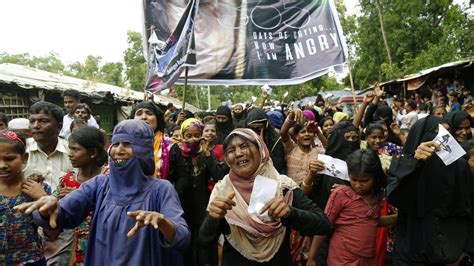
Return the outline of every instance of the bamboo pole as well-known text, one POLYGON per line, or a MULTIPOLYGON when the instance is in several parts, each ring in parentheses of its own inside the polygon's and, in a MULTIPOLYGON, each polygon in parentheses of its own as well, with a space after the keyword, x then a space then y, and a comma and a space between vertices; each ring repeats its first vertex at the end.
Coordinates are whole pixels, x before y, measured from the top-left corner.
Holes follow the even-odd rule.
POLYGON ((188 68, 186 65, 185 70, 185 78, 183 94, 182 109, 182 111, 185 111, 186 97, 187 84, 188 78, 188 68))
POLYGON ((384 28, 384 24, 382 8, 380 4, 380 0, 375 0, 378 13, 382 35, 384 42, 385 47, 387 52, 388 57, 389 65, 392 66, 392 61, 390 49, 388 45, 388 43, 385 32, 384 28))
POLYGON ((354 112, 355 114, 358 110, 358 106, 356 98, 354 82, 353 81, 352 70, 350 57, 348 57, 347 62, 349 71, 349 75, 351 87, 352 96, 353 96, 354 108, 354 112))

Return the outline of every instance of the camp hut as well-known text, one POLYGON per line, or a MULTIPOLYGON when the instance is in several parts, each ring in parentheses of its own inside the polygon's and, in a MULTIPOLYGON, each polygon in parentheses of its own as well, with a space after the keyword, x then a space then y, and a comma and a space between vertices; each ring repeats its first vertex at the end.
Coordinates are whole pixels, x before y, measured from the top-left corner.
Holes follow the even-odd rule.
POLYGON ((90 107, 94 115, 100 115, 101 128, 108 132, 112 131, 114 126, 117 122, 121 107, 126 106, 133 100, 143 100, 143 93, 138 92, 106 84, 89 81, 44 71, 25 66, 13 64, 0 64, 0 111, 6 114, 10 119, 20 117, 28 118, 28 111, 30 106, 37 101, 48 101, 63 107, 62 92, 68 89, 74 89, 80 92, 81 96, 81 102, 87 103, 90 107))

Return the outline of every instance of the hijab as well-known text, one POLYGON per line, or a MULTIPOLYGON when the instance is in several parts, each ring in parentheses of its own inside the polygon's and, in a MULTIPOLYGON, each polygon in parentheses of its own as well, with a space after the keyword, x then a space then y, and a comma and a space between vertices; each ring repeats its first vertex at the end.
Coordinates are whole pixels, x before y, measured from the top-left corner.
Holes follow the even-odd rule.
POLYGON ((357 128, 349 121, 342 121, 335 124, 333 128, 329 131, 328 138, 328 143, 326 151, 326 155, 343 160, 345 160, 347 156, 356 150, 360 148, 360 141, 349 141, 345 139, 344 134, 348 132, 354 131, 358 132, 357 128))
POLYGON ((448 124, 449 124, 452 131, 455 132, 459 127, 462 122, 466 119, 468 119, 471 124, 471 128, 472 126, 472 120, 470 114, 464 111, 460 110, 459 111, 455 111, 449 112, 444 116, 444 118, 448 124))
POLYGON ((374 114, 374 121, 382 120, 386 123, 388 127, 393 123, 393 112, 391 108, 389 106, 385 105, 378 105, 376 110, 374 114))
POLYGON ((249 177, 242 177, 238 176, 230 169, 230 173, 217 183, 210 197, 209 205, 216 197, 227 197, 230 192, 235 192, 234 200, 237 205, 227 212, 225 218, 230 227, 230 235, 225 236, 228 241, 241 255, 250 260, 260 262, 265 262, 271 260, 278 251, 284 240, 286 229, 279 220, 267 222, 261 220, 253 214, 248 214, 248 205, 256 176, 260 175, 278 182, 277 196, 282 196, 286 204, 291 205, 293 197, 293 190, 299 186, 290 178, 279 174, 273 165, 271 160, 269 151, 265 144, 253 130, 245 128, 240 128, 232 131, 227 138, 232 138, 239 135, 257 145, 260 153, 260 164, 257 170, 249 177), (283 196, 283 190, 288 190, 286 194, 283 196))
POLYGON ((466 248, 466 240, 470 238, 465 229, 465 224, 470 223, 471 211, 472 179, 469 166, 465 160, 461 158, 447 166, 443 162, 435 153, 427 161, 419 161, 412 157, 420 143, 433 140, 437 134, 439 124, 445 122, 442 118, 430 115, 425 118, 418 120, 410 129, 402 156, 393 159, 389 172, 389 182, 387 189, 388 201, 400 210, 395 232, 399 242, 398 251, 402 256, 416 258, 424 258, 431 263, 447 263, 459 257, 460 252, 466 248))
POLYGON ((138 103, 132 111, 129 119, 134 119, 136 111, 140 109, 146 109, 150 111, 154 114, 156 118, 157 126, 154 131, 155 133, 153 145, 155 164, 155 170, 153 175, 158 178, 162 178, 166 179, 168 177, 169 167, 169 152, 171 145, 171 140, 164 134, 165 126, 164 114, 162 110, 156 103, 149 101, 145 101, 138 103))
POLYGON ((284 118, 282 113, 278 111, 271 111, 267 113, 268 119, 270 123, 274 128, 281 129, 282 126, 284 121, 284 118))
POLYGON ((307 110, 307 109, 303 111, 303 115, 307 120, 311 121, 315 121, 316 119, 315 115, 311 110, 307 110))
POLYGON ((138 103, 132 111, 130 117, 130 119, 134 119, 136 111, 140 109, 146 109, 151 111, 155 115, 157 122, 157 127, 155 130, 155 132, 159 131, 164 132, 165 126, 164 114, 160 107, 155 103, 150 101, 145 101, 138 103))
MULTIPOLYGON (((396 177, 398 181, 410 176, 403 185, 407 188, 402 187, 402 193, 397 194, 396 187, 392 184, 388 190, 389 196, 393 192, 392 198, 395 205, 405 211, 410 211, 414 213, 419 217, 423 217, 427 213, 433 211, 440 216, 446 216, 453 213, 461 215, 469 208, 469 188, 465 182, 469 183, 469 175, 465 176, 458 174, 464 170, 462 166, 468 163, 463 159, 459 159, 447 167, 435 153, 431 158, 423 162, 419 161, 415 161, 415 165, 397 160, 390 166, 390 175, 396 177), (415 202, 405 199, 408 191, 415 197, 415 202)), ((436 136, 438 131, 438 125, 446 122, 443 118, 430 115, 425 118, 419 120, 414 124, 410 130, 404 147, 402 156, 412 158, 416 150, 421 143, 433 140, 436 136)))
POLYGON ((122 142, 127 142, 131 144, 133 153, 130 159, 121 164, 117 164, 111 157, 109 161, 110 169, 109 181, 111 194, 117 196, 126 196, 133 195, 140 192, 145 189, 148 183, 152 178, 155 166, 153 155, 153 133, 148 124, 140 120, 124 120, 117 125, 114 129, 112 139, 112 145, 122 142))
POLYGON ((232 112, 227 106, 220 106, 216 111, 216 115, 223 115, 227 117, 228 118, 226 122, 220 122, 216 121, 217 133, 217 144, 222 144, 227 135, 234 129, 233 123, 232 112))
POLYGON ((265 134, 265 143, 270 151, 271 152, 272 151, 274 147, 280 139, 280 137, 273 127, 269 122, 268 124, 268 118, 266 113, 262 110, 258 108, 254 108, 249 111, 247 115, 246 122, 247 126, 252 124, 255 123, 266 123, 265 134))
MULTIPOLYGON (((181 148, 182 152, 182 155, 186 157, 193 157, 197 155, 199 151, 200 145, 200 140, 187 140, 183 140, 181 148)), ((204 127, 203 123, 199 120, 195 118, 189 118, 184 121, 181 125, 181 137, 184 139, 184 135, 185 131, 191 128, 197 128, 202 133, 204 127)))

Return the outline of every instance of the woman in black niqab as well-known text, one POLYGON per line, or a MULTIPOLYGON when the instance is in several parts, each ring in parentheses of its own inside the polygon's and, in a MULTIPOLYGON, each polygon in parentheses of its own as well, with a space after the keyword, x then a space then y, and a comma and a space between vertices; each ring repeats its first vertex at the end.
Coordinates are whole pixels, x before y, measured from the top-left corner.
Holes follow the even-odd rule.
POLYGON ((411 128, 401 157, 393 159, 389 172, 390 177, 387 191, 389 202, 399 209, 398 218, 395 230, 394 265, 403 265, 447 264, 455 262, 463 252, 472 252, 473 227, 474 223, 472 207, 473 195, 474 195, 473 182, 469 166, 465 159, 461 158, 447 166, 443 162, 437 155, 433 154, 429 159, 422 161, 418 160, 413 157, 417 148, 424 142, 431 141, 436 137, 439 124, 447 124, 441 117, 429 116, 416 122, 411 128))
MULTIPOLYGON (((247 114, 246 120, 246 124, 247 128, 252 128, 252 124, 254 125, 258 124, 264 126, 263 135, 265 143, 270 151, 271 157, 273 164, 277 170, 281 174, 286 174, 286 165, 284 147, 280 136, 269 122, 266 113, 262 110, 258 108, 252 108, 247 114)), ((258 131, 257 134, 261 134, 258 131)))
POLYGON ((346 133, 354 131, 358 136, 358 131, 356 127, 352 123, 348 121, 341 121, 334 126, 329 132, 328 137, 328 143, 326 151, 326 155, 343 160, 345 160, 348 155, 360 148, 360 140, 352 141, 348 140, 344 137, 346 133))

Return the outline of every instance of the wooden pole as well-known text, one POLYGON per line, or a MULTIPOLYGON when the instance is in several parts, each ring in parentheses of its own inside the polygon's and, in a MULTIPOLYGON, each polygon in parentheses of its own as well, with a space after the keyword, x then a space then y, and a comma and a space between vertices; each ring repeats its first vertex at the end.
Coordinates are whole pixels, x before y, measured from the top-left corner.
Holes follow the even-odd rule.
POLYGON ((382 10, 380 3, 380 0, 375 0, 378 13, 382 35, 384 42, 385 47, 387 52, 388 57, 389 65, 392 66, 392 61, 390 49, 388 45, 388 43, 385 32, 384 27, 383 13, 382 10))
POLYGON ((183 112, 185 110, 186 98, 186 93, 188 77, 188 68, 186 65, 185 70, 185 78, 183 94, 182 109, 183 112))
POLYGON ((347 59, 347 60, 349 71, 349 76, 351 85, 351 89, 353 98, 354 106, 354 113, 356 113, 358 109, 358 106, 356 98, 354 82, 353 81, 352 71, 351 62, 350 58, 347 59))

